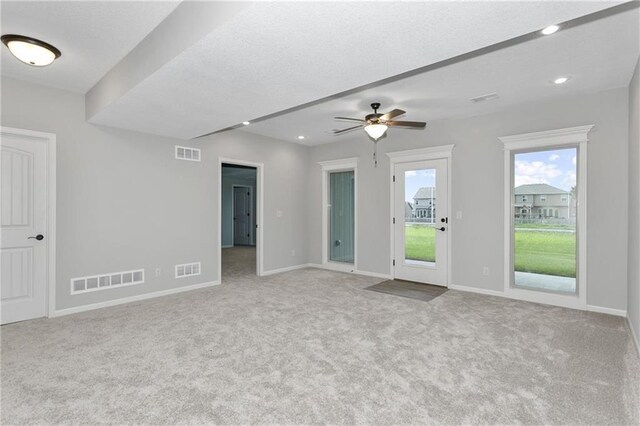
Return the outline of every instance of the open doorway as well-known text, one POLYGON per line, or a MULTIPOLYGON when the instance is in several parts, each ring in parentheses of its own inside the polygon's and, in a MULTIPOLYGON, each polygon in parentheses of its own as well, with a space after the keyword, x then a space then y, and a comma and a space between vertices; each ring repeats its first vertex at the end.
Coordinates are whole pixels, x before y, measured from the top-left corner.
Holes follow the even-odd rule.
POLYGON ((241 161, 220 159, 220 166, 219 220, 220 228, 220 257, 219 262, 220 280, 249 275, 261 275, 260 237, 261 181, 261 175, 262 165, 241 161))

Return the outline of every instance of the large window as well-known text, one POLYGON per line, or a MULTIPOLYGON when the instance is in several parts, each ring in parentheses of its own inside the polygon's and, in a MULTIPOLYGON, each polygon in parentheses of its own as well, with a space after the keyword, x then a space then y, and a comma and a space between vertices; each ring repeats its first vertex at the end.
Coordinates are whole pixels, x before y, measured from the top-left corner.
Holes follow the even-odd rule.
POLYGON ((500 137, 505 147, 505 292, 514 298, 582 309, 586 307, 587 278, 586 253, 587 248, 586 231, 586 197, 587 191, 586 166, 588 134, 593 125, 586 125, 577 127, 500 137), (525 204, 521 197, 526 194, 528 200, 525 204))
POLYGON ((569 203, 562 198, 575 198, 577 194, 577 165, 578 147, 560 149, 513 152, 513 198, 514 202, 513 227, 513 252, 514 286, 529 289, 576 294, 576 262, 577 258, 576 241, 576 202, 569 203), (536 200, 544 201, 546 206, 542 214, 522 215, 515 214, 522 206, 518 205, 518 195, 524 193, 532 195, 530 207, 538 211, 536 200))

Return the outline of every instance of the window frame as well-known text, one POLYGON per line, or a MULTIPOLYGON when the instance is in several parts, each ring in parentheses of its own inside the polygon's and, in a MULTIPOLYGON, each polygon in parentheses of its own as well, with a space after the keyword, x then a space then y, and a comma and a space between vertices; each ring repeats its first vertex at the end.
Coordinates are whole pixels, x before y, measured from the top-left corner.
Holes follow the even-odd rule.
POLYGON ((504 145, 504 252, 505 256, 504 269, 504 292, 507 297, 534 302, 580 309, 586 309, 587 291, 586 257, 587 249, 587 151, 588 133, 595 126, 589 125, 502 137, 498 138, 504 145), (513 215, 514 163, 515 154, 526 152, 541 151, 564 148, 577 148, 576 160, 578 194, 577 198, 576 235, 577 240, 576 247, 577 252, 576 261, 576 294, 566 294, 555 292, 546 292, 534 289, 528 289, 514 286, 514 255, 513 251, 514 241, 513 229, 514 225, 513 215))
POLYGON ((324 268, 345 272, 353 272, 358 270, 358 198, 358 157, 353 158, 349 158, 325 161, 319 162, 322 173, 322 264, 324 268), (331 173, 353 171, 354 175, 354 263, 349 263, 337 262, 329 260, 329 235, 330 231, 329 224, 329 215, 328 211, 329 205, 329 181, 331 173))

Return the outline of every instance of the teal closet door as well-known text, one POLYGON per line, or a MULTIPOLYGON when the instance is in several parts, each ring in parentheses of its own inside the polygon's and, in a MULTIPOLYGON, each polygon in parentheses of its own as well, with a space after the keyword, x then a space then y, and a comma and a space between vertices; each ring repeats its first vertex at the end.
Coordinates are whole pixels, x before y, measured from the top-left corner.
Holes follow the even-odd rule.
POLYGON ((330 173, 329 177, 330 183, 330 212, 329 216, 330 224, 329 247, 329 259, 335 262, 354 263, 354 228, 355 224, 354 211, 355 206, 354 175, 353 171, 340 172, 330 173))

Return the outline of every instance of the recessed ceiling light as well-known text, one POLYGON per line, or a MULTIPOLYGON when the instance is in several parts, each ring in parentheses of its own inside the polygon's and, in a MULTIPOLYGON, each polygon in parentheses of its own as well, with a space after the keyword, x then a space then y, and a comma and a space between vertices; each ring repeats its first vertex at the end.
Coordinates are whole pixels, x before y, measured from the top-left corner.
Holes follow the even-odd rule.
POLYGON ((559 26, 557 25, 550 25, 543 29, 541 32, 543 35, 550 35, 558 31, 559 30, 559 26))
POLYGON ((53 46, 45 42, 32 38, 24 36, 12 34, 1 35, 1 40, 15 57, 25 63, 34 66, 45 66, 50 64, 56 59, 61 56, 61 52, 53 46))
POLYGON ((554 85, 555 84, 558 85, 566 83, 569 79, 569 77, 560 77, 553 80, 554 85))
POLYGON ((297 137, 300 141, 301 140, 306 139, 304 138, 306 137, 301 135, 297 137))
POLYGON ((252 124, 248 121, 243 121, 242 124, 246 126, 252 124))

